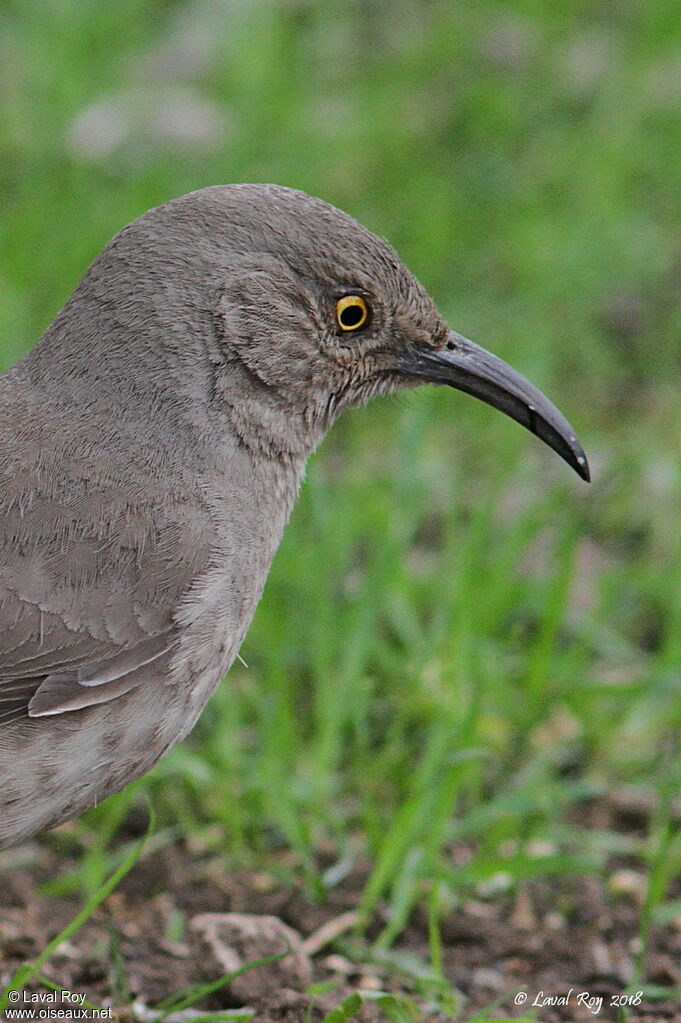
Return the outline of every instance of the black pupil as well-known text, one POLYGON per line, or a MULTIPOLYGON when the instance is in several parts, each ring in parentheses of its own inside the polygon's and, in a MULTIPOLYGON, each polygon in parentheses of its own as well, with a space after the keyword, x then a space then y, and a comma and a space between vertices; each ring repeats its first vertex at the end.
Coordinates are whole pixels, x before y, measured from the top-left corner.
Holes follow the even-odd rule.
POLYGON ((358 325, 363 320, 364 314, 362 306, 358 304, 354 304, 345 307, 341 312, 340 316, 341 322, 344 327, 353 327, 358 325))

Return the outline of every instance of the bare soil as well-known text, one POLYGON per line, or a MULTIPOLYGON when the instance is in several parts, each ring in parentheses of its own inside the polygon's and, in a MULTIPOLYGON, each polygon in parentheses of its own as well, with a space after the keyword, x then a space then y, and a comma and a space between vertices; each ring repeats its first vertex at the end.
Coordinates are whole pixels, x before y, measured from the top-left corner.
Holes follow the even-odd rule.
MULTIPOLYGON (((242 914, 275 917, 296 931, 302 940, 296 963, 292 958, 242 973, 240 985, 225 986, 199 1003, 202 1012, 249 1006, 257 1023, 318 1023, 354 989, 404 991, 436 1022, 467 1020, 484 1007, 495 1004, 494 1015, 556 1023, 590 1021, 681 1022, 681 1001, 668 992, 681 989, 681 920, 652 929, 644 964, 645 987, 666 989, 659 999, 644 997, 619 1017, 617 1004, 628 989, 640 950, 640 917, 644 886, 635 865, 620 860, 606 873, 607 881, 594 877, 526 882, 516 893, 468 899, 442 921, 443 972, 459 994, 451 1014, 428 1013, 433 993, 420 988, 411 970, 399 968, 399 957, 379 964, 349 930, 366 874, 360 868, 329 891, 325 901, 314 903, 301 886, 277 884, 274 871, 228 871, 223 862, 178 843, 146 854, 82 929, 58 948, 42 974, 68 991, 83 993, 92 1004, 113 1007, 112 1017, 122 1022, 151 1019, 151 1008, 184 987, 217 979, 225 972, 219 938, 209 947, 200 935, 202 914, 242 914), (305 994, 311 977, 313 985, 329 985, 323 994, 305 994)), ((57 832, 40 843, 0 855, 0 984, 6 985, 20 963, 34 958, 83 905, 83 898, 56 899, 40 890, 43 883, 73 869, 75 853, 64 852, 69 844, 57 832)), ((427 918, 417 911, 394 951, 429 960, 427 918)), ((366 1002, 354 1018, 366 1023, 385 1019, 376 1005, 366 1002)), ((270 941, 246 945, 247 960, 273 952, 270 941)), ((32 982, 27 990, 38 993, 49 990, 42 982, 32 982)), ((368 937, 375 936, 384 922, 378 915, 368 937)))

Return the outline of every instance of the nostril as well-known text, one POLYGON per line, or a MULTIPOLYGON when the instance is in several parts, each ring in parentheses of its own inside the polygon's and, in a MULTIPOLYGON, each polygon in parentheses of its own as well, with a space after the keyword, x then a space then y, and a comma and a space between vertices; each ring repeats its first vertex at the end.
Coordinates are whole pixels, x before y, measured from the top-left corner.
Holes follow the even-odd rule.
POLYGON ((456 349, 456 344, 452 340, 448 340, 445 345, 446 349, 451 351, 456 349))

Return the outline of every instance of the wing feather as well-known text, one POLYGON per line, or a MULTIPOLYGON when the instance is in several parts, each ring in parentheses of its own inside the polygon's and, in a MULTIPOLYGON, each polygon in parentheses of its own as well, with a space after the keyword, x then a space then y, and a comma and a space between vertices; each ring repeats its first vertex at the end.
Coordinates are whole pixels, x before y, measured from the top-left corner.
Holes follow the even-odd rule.
POLYGON ((141 669, 170 652, 177 642, 177 629, 173 627, 158 636, 150 637, 130 648, 74 670, 53 672, 42 680, 28 703, 29 717, 42 717, 80 709, 107 701, 128 692, 142 681, 145 673, 141 669))
POLYGON ((188 501, 185 491, 173 494, 159 488, 151 478, 135 479, 135 465, 88 468, 82 456, 68 460, 60 450, 50 459, 42 448, 40 460, 26 458, 12 474, 0 456, 0 724, 25 716, 36 718, 74 711, 120 697, 149 677, 148 667, 172 652, 179 638, 175 615, 183 596, 209 566, 215 538, 214 523, 199 494, 188 501), (21 491, 21 505, 17 503, 15 491, 21 491))

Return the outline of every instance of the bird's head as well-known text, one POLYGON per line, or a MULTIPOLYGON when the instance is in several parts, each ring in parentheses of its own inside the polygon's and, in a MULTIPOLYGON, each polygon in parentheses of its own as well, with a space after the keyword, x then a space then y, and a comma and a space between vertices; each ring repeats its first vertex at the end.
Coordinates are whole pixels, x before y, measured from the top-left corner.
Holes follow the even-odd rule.
POLYGON ((253 379, 252 399, 278 407, 313 433, 325 430, 342 410, 364 403, 372 397, 423 383, 445 384, 478 397, 521 423, 558 452, 585 480, 589 478, 588 462, 572 428, 551 402, 525 378, 500 359, 448 328, 426 291, 390 246, 349 216, 322 201, 294 190, 268 185, 240 185, 200 193, 210 200, 228 200, 232 225, 231 254, 240 271, 228 274, 219 306, 224 346, 253 379))

